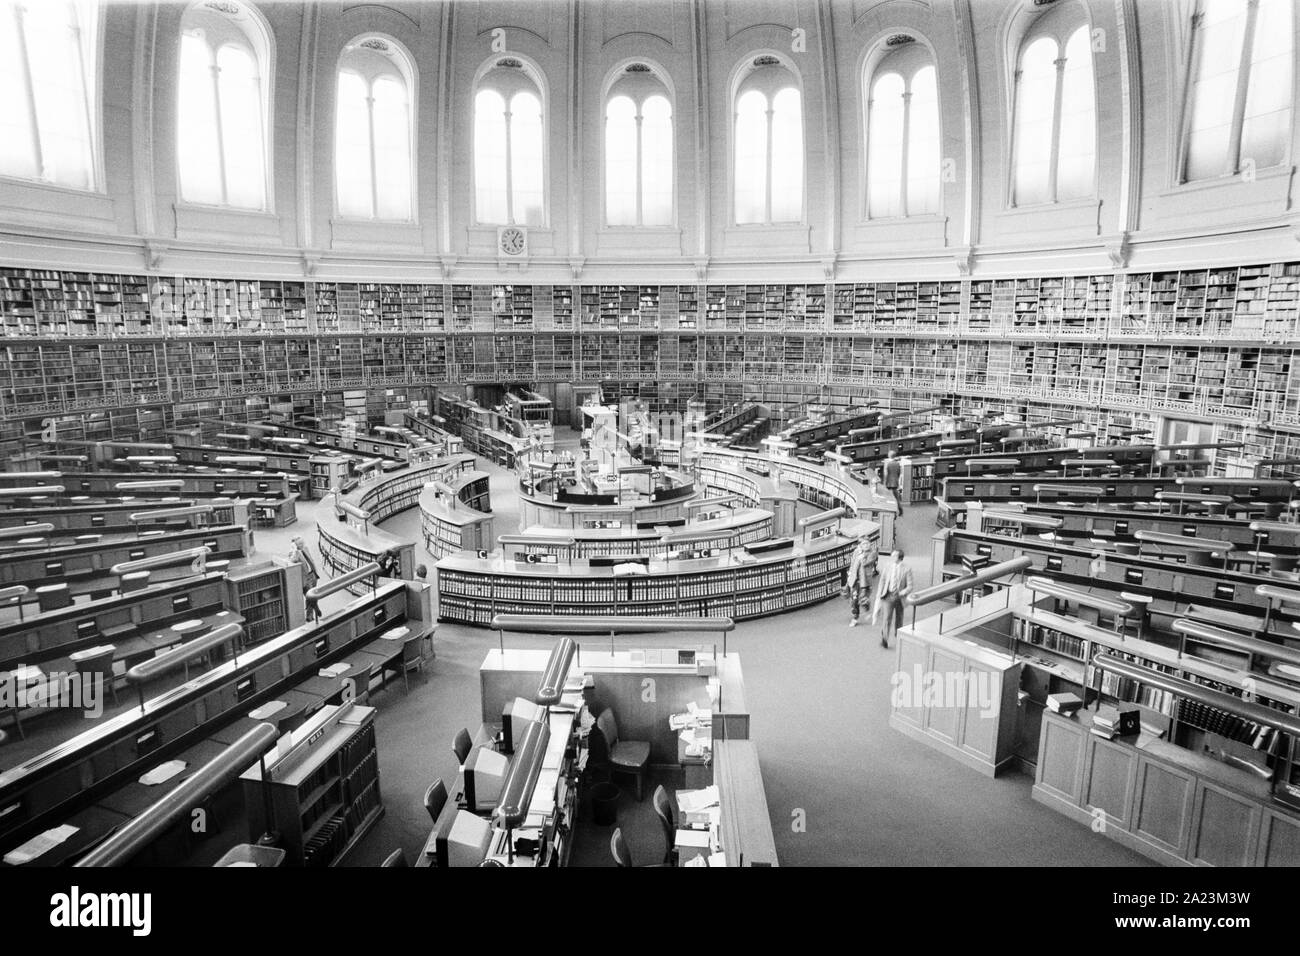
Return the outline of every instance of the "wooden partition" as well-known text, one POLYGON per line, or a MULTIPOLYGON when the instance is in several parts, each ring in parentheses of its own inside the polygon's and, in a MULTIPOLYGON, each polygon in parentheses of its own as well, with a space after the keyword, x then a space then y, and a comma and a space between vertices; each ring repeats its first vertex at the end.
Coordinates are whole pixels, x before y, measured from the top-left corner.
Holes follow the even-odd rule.
POLYGON ((180 750, 248 712, 324 666, 346 658, 394 627, 405 624, 420 632, 429 628, 428 591, 394 581, 325 617, 256 646, 190 680, 116 716, 99 720, 76 737, 0 773, 0 849, 5 851, 136 777, 161 757, 180 750))

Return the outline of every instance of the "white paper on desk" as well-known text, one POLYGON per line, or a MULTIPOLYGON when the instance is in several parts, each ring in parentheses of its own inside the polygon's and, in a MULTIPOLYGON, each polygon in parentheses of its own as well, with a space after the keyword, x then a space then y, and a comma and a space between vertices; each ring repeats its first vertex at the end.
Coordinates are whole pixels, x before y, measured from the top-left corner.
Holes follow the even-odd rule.
POLYGON ((2 861, 11 866, 18 866, 32 861, 65 841, 77 832, 79 828, 69 824, 64 824, 37 835, 5 855, 2 861))
POLYGON ((272 701, 250 712, 249 716, 255 720, 264 720, 272 716, 289 705, 284 701, 272 701))
POLYGON ((138 782, 146 786, 153 786, 161 784, 169 780, 185 770, 188 765, 184 760, 172 760, 159 765, 140 777, 138 782))
POLYGON ((676 847, 691 847, 706 848, 711 844, 708 831, 687 829, 678 829, 676 833, 675 842, 676 847))
POLYGON ((351 665, 346 662, 339 662, 329 667, 323 668, 317 672, 319 676, 327 678, 333 678, 345 673, 349 670, 351 665))
POLYGON ((707 859, 708 866, 713 867, 725 867, 726 865, 725 853, 721 852, 721 851, 710 855, 707 859))
POLYGON ((537 783, 529 808, 529 814, 547 815, 555 805, 555 792, 556 780, 554 776, 549 780, 544 779, 548 771, 543 771, 537 783))
POLYGON ((677 797, 679 808, 685 813, 699 812, 718 805, 720 800, 717 785, 711 785, 699 790, 693 790, 677 791, 677 797))

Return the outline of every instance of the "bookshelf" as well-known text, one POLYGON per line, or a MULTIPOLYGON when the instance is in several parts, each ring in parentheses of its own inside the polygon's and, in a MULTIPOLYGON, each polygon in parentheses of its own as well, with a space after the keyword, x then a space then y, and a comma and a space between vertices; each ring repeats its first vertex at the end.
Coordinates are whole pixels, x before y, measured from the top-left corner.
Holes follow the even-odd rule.
POLYGON ((226 606, 244 618, 244 644, 252 644, 276 637, 301 624, 305 618, 301 566, 267 562, 232 570, 226 574, 226 606))
POLYGON ((1300 380, 1291 368, 1300 304, 1300 261, 1151 272, 884 282, 591 285, 348 283, 232 278, 163 277, 0 267, 0 343, 10 361, 0 364, 0 417, 38 419, 52 413, 80 416, 147 403, 175 407, 178 418, 203 402, 264 403, 286 394, 382 390, 457 382, 627 381, 651 402, 672 401, 678 384, 700 378, 804 401, 799 386, 835 386, 844 394, 867 394, 903 386, 977 396, 1007 385, 1047 403, 1079 390, 1113 410, 1180 410, 1235 423, 1266 419, 1271 444, 1300 429, 1300 380), (928 340, 946 335, 960 344, 955 364, 928 340), (1086 355, 1059 348, 1066 340, 1087 345, 1086 355), (1029 343, 1053 348, 1011 350, 1029 343))
POLYGON ((835 535, 832 541, 808 547, 807 552, 745 563, 734 560, 706 559, 652 563, 650 574, 615 578, 607 568, 589 568, 585 562, 549 566, 480 558, 461 552, 438 562, 439 619, 487 627, 498 613, 547 614, 590 616, 666 616, 754 618, 818 602, 839 595, 855 542, 835 535))
POLYGON ((241 775, 248 815, 250 843, 269 830, 279 833, 288 865, 323 868, 340 864, 385 813, 382 801, 373 709, 350 702, 325 706, 294 733, 289 753, 267 761, 265 782, 260 765, 251 767, 241 775), (271 818, 267 819, 265 786, 269 791, 271 818))

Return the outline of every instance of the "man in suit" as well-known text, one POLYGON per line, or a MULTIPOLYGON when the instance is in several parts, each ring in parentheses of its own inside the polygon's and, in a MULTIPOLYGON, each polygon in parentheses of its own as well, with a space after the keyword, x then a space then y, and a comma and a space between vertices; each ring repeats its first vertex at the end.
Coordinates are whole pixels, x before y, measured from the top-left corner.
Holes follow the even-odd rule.
POLYGON ((901 464, 897 458, 896 450, 891 448, 883 465, 883 478, 885 486, 893 495, 897 503, 899 515, 903 514, 903 505, 900 494, 901 470, 901 464))
POLYGON ((876 545, 865 535, 859 542, 852 555, 847 575, 846 585, 851 606, 851 618, 849 626, 854 627, 858 625, 861 612, 866 607, 870 593, 871 579, 875 574, 878 557, 876 545))
POLYGON ((895 548, 891 553, 891 563, 889 568, 882 573, 877 591, 876 606, 878 611, 884 612, 881 636, 882 647, 888 647, 890 637, 894 636, 903 617, 903 598, 914 589, 912 571, 904 562, 904 555, 901 549, 895 548))

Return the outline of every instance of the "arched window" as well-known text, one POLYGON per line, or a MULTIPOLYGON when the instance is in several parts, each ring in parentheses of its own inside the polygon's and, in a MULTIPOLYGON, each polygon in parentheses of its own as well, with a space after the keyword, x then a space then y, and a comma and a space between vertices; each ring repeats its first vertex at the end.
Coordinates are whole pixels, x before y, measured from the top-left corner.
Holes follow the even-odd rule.
POLYGON ((736 88, 734 103, 734 129, 733 152, 735 220, 738 224, 796 222, 802 220, 804 184, 803 122, 801 95, 795 75, 774 56, 759 56, 749 65, 736 88))
POLYGON ((412 170, 414 68, 405 52, 393 41, 383 37, 365 35, 348 44, 341 57, 338 71, 335 140, 335 171, 338 212, 343 217, 400 221, 412 220, 412 170))
POLYGON ((1046 15, 1023 40, 1015 78, 1013 153, 1013 203, 1023 205, 1084 198, 1095 194, 1096 138, 1096 103, 1090 35, 1087 25, 1068 18, 1046 15))
POLYGON ((667 226, 673 223, 674 149, 672 108, 666 87, 649 66, 633 63, 626 68, 607 93, 605 119, 605 176, 606 222, 612 226, 667 226))
POLYGON ((474 103, 474 163, 476 220, 483 224, 523 224, 539 227, 545 225, 545 125, 541 82, 531 68, 515 57, 503 57, 495 62, 479 81, 474 103))
POLYGON ((269 97, 270 36, 261 19, 250 5, 232 0, 206 0, 190 7, 182 18, 177 133, 180 198, 188 202, 261 210, 268 207, 269 97))
POLYGON ((1193 22, 1193 40, 1182 174, 1184 182, 1236 174, 1249 162, 1258 168, 1279 165, 1285 161, 1292 121, 1292 23, 1291 0, 1202 0, 1193 22))
POLYGON ((0 174, 84 189, 96 188, 97 82, 96 72, 99 12, 96 0, 28 0, 0 4, 0 103, 0 174))
POLYGON ((936 70, 927 52, 909 36, 890 39, 896 48, 877 63, 866 97, 867 217, 882 218, 934 214, 939 211, 941 167, 941 141, 936 70))

